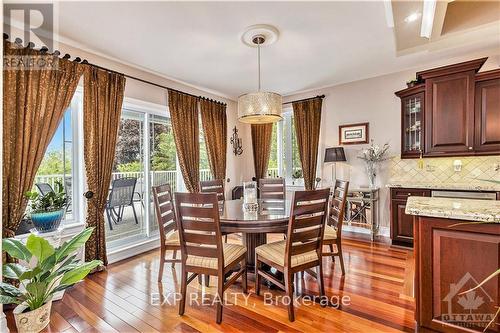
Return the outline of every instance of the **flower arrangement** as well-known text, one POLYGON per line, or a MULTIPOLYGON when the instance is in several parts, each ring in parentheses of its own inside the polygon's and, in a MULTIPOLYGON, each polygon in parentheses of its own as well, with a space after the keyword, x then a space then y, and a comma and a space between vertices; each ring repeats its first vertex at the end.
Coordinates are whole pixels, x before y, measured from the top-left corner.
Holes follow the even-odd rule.
POLYGON ((370 185, 371 189, 375 187, 376 168, 376 164, 383 161, 387 159, 386 155, 389 148, 389 145, 386 143, 381 147, 375 144, 373 140, 371 140, 370 146, 362 150, 358 158, 364 160, 366 164, 366 168, 369 180, 370 185))

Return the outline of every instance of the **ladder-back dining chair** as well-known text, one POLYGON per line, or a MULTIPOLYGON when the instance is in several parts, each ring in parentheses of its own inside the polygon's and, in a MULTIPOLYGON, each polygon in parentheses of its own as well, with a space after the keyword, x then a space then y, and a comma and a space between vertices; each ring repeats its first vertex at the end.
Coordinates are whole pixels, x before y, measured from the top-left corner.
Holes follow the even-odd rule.
POLYGON ((259 183, 260 199, 265 200, 285 200, 286 196, 286 187, 284 178, 262 178, 264 179, 259 179, 259 183))
POLYGON ((342 275, 345 275, 345 270, 341 244, 342 236, 342 226, 344 218, 347 194, 348 192, 349 182, 347 181, 336 180, 334 188, 334 192, 330 203, 328 221, 325 229, 323 241, 323 245, 328 245, 329 249, 329 252, 323 252, 323 256, 331 256, 334 261, 336 256, 340 257, 339 258, 342 275))
MULTIPOLYGON (((205 193, 216 193, 217 195, 218 202, 221 209, 225 200, 224 187, 224 181, 221 179, 215 179, 217 180, 200 181, 199 185, 200 189, 200 192, 205 193)), ((227 234, 224 234, 224 240, 227 244, 227 234)))
POLYGON ((201 274, 217 276, 217 302, 216 323, 222 323, 222 303, 224 291, 241 276, 243 291, 247 293, 246 260, 246 249, 243 245, 223 243, 221 235, 217 194, 213 193, 175 193, 175 201, 182 256, 181 291, 181 300, 179 306, 179 314, 184 315, 187 285, 197 276, 201 274), (230 271, 237 271, 226 281, 225 277, 230 271), (188 272, 192 274, 188 278, 188 272))
POLYGON ((177 251, 180 251, 180 245, 179 234, 177 228, 176 217, 171 188, 170 184, 165 184, 153 187, 153 197, 157 222, 160 236, 160 258, 159 265, 158 282, 161 282, 163 276, 164 264, 167 262, 172 264, 172 266, 182 261, 176 258, 177 251), (172 251, 172 259, 166 259, 166 255, 167 251, 172 251))
MULTIPOLYGON (((261 245, 256 248, 256 292, 258 296, 260 292, 261 276, 284 290, 289 298, 293 301, 293 279, 295 273, 302 272, 311 268, 318 267, 316 277, 319 287, 319 292, 321 297, 325 296, 323 280, 322 259, 322 240, 328 208, 329 189, 307 191, 297 191, 293 193, 292 205, 286 240, 261 245), (261 268, 263 263, 276 269, 284 274, 284 283, 261 268)), ((293 302, 288 303, 288 315, 290 322, 295 320, 293 302)))
POLYGON ((200 192, 205 193, 216 193, 219 203, 223 202, 225 200, 224 187, 224 181, 221 179, 218 179, 214 180, 200 181, 199 185, 200 189, 200 192))

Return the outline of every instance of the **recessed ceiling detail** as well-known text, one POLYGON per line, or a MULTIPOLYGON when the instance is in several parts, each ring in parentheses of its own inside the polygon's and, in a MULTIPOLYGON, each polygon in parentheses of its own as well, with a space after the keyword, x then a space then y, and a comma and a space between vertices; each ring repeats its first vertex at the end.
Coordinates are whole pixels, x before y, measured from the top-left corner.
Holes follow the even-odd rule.
MULTIPOLYGON (((446 45, 437 48, 436 38, 441 32, 442 24, 435 24, 444 19, 447 2, 442 12, 440 0, 436 5, 436 15, 430 39, 420 37, 420 19, 410 23, 416 26, 415 35, 424 41, 418 53, 411 44, 402 47, 394 38, 394 31, 408 26, 403 19, 412 12, 405 12, 397 16, 396 3, 406 3, 407 1, 392 2, 394 15, 394 30, 386 25, 384 1, 358 1, 244 2, 132 1, 60 1, 58 5, 58 28, 59 41, 87 51, 108 56, 112 60, 137 66, 159 74, 236 100, 239 95, 256 89, 258 74, 256 70, 256 49, 248 47, 241 41, 247 27, 260 23, 272 24, 278 31, 279 42, 262 49, 262 84, 265 89, 283 95, 359 80, 418 67, 428 68, 446 64, 449 59, 461 57, 466 53, 485 52, 499 47, 500 33, 466 35, 462 32, 446 34, 446 45), (456 34, 462 36, 462 40, 454 41, 456 34)), ((422 2, 416 1, 419 13, 423 13, 422 2)), ((276 37, 272 35, 266 39, 268 43, 276 37)), ((106 65, 107 60, 96 60, 106 65)), ((479 57, 493 54, 475 54, 479 57)))

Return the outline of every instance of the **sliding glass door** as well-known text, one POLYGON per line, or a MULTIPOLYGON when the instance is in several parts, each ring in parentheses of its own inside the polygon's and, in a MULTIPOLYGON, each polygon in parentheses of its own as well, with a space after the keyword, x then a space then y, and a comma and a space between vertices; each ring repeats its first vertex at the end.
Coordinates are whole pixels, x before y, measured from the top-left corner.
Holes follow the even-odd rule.
POLYGON ((124 241, 128 242, 147 237, 148 222, 145 216, 145 193, 149 193, 146 189, 144 160, 145 162, 144 136, 145 118, 144 113, 123 109, 122 113, 117 142, 111 182, 109 189, 108 203, 105 210, 106 228, 106 237, 110 248, 121 245, 124 241))

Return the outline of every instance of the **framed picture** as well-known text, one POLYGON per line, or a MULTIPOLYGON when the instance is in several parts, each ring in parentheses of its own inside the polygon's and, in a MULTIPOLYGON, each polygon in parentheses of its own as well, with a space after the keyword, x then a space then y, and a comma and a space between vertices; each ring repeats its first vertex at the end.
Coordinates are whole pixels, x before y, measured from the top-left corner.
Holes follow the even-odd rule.
POLYGON ((369 123, 356 123, 358 124, 339 125, 339 145, 356 144, 363 144, 369 142, 369 123))

